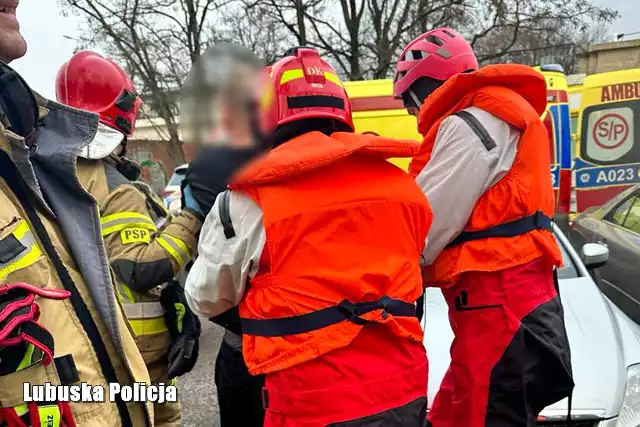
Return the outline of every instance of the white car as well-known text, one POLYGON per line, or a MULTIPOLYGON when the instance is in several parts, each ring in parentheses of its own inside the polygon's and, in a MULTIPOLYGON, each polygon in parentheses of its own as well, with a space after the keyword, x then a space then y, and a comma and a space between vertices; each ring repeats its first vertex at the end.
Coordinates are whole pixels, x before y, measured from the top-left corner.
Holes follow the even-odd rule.
MULTIPOLYGON (((629 318, 601 293, 589 274, 589 269, 596 268, 606 263, 609 254, 607 247, 599 244, 587 244, 582 249, 582 258, 577 254, 561 231, 556 226, 555 233, 562 250, 565 266, 559 271, 560 293, 565 313, 565 321, 570 344, 575 386, 572 398, 571 424, 567 424, 568 400, 563 400, 544 409, 538 419, 538 425, 585 427, 640 427, 640 327, 629 318)), ((439 289, 429 288, 425 296, 425 315, 422 322, 425 329, 425 343, 429 359, 429 403, 432 403, 450 361, 449 349, 453 336, 448 320, 447 307, 439 289)))
POLYGON ((179 213, 181 208, 181 184, 185 177, 189 164, 185 163, 175 168, 173 173, 166 186, 164 191, 163 198, 164 204, 172 215, 175 215, 179 213))
POLYGON ((165 204, 167 198, 175 198, 176 194, 178 199, 180 198, 181 190, 181 184, 185 177, 189 164, 185 163, 175 168, 174 171, 165 188, 163 196, 165 199, 165 204))

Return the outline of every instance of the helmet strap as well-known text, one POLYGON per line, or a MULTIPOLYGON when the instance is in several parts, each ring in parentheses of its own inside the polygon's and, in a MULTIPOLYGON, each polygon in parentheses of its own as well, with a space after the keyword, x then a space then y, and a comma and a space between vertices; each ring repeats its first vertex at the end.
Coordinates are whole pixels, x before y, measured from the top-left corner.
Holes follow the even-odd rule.
POLYGON ((122 146, 122 150, 120 153, 120 157, 126 157, 127 149, 127 144, 128 138, 125 136, 123 140, 120 145, 122 146))
POLYGON ((415 105, 416 107, 421 108, 423 103, 423 101, 421 101, 411 87, 408 90, 408 94, 411 99, 415 105))
POLYGON ((126 178, 130 181, 137 181, 140 177, 142 170, 141 166, 134 161, 128 158, 122 156, 118 156, 115 160, 115 165, 117 170, 126 178))

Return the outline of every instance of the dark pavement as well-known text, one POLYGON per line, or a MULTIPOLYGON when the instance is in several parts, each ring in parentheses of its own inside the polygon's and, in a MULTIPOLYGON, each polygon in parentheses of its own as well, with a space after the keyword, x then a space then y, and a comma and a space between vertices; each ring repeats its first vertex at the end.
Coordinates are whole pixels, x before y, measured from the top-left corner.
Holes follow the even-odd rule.
POLYGON ((222 337, 223 329, 202 318, 202 334, 200 340, 200 351, 198 361, 192 372, 178 379, 179 389, 179 397, 182 405, 183 419, 182 426, 187 427, 219 427, 217 396, 214 380, 214 369, 215 361, 222 337))

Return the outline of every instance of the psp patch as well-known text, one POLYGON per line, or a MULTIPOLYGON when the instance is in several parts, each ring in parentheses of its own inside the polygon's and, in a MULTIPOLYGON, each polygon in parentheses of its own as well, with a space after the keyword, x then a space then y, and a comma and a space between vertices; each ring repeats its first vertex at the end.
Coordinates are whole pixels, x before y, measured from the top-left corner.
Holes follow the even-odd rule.
POLYGON ((150 243, 150 234, 149 230, 142 228, 127 228, 129 229, 122 230, 120 234, 121 236, 121 240, 123 244, 142 243, 150 243))

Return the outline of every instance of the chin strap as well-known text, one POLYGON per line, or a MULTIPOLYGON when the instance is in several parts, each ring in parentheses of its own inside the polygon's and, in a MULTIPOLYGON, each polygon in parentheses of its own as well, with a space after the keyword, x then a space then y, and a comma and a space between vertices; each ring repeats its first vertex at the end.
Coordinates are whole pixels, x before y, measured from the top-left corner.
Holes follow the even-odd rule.
POLYGON ((419 98, 412 88, 411 90, 411 87, 408 91, 408 93, 411 99, 417 108, 419 109, 422 107, 423 103, 423 102, 419 100, 419 98))

